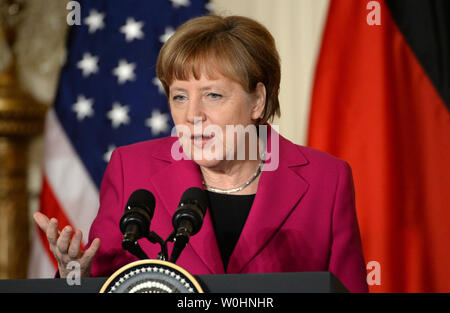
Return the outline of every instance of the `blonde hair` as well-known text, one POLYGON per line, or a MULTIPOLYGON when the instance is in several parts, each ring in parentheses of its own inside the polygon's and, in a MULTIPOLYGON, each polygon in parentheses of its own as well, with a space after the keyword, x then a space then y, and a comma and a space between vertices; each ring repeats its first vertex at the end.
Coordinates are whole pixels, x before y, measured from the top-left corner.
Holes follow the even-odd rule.
POLYGON ((274 39, 267 29, 259 23, 249 18, 240 16, 233 16, 223 17, 215 15, 208 15, 191 19, 181 25, 160 50, 156 67, 156 73, 164 88, 166 95, 169 96, 169 87, 174 79, 187 81, 192 74, 198 80, 203 70, 209 78, 213 78, 215 71, 219 71, 223 75, 240 83, 244 90, 249 93, 253 93, 259 81, 266 87, 266 103, 264 111, 258 123, 263 124, 272 119, 275 115, 280 116, 280 108, 278 99, 280 80, 280 62, 274 39))

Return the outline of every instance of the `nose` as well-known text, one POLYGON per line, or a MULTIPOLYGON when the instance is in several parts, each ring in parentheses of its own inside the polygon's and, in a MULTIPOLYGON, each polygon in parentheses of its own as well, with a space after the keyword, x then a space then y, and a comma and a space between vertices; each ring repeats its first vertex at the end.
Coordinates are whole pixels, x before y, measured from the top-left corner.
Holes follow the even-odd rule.
POLYGON ((189 103, 187 111, 187 122, 193 124, 195 124, 206 121, 206 116, 203 110, 203 106, 200 99, 198 98, 192 98, 190 102, 189 103))

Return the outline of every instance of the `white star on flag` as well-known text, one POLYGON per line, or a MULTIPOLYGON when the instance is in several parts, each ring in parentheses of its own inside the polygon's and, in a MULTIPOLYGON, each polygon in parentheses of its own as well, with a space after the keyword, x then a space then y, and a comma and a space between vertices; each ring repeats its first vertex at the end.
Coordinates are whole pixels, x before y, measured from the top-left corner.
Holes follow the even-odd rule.
POLYGON ((129 116, 128 115, 129 108, 125 105, 123 106, 119 103, 118 102, 114 102, 113 104, 113 108, 108 112, 107 117, 111 120, 113 129, 114 128, 118 128, 121 124, 128 124, 130 120, 129 116))
POLYGON ((113 152, 116 148, 117 147, 113 144, 111 144, 108 146, 108 150, 104 153, 103 158, 103 160, 107 163, 109 163, 111 156, 113 152))
POLYGON ((172 6, 175 8, 180 8, 178 7, 184 6, 188 7, 190 4, 190 0, 169 0, 172 2, 172 6))
POLYGON ((119 62, 118 66, 113 70, 113 74, 118 77, 118 82, 119 84, 123 84, 127 81, 134 81, 136 77, 134 71, 135 67, 136 69, 136 64, 134 63, 129 63, 125 60, 121 59, 119 62))
POLYGON ((135 39, 142 39, 144 36, 142 29, 144 22, 139 22, 134 20, 134 18, 128 18, 125 25, 124 25, 120 28, 120 32, 125 34, 125 38, 127 42, 131 42, 135 39))
POLYGON ((170 26, 165 28, 165 33, 159 37, 160 42, 165 43, 175 32, 175 30, 171 27, 170 26))
POLYGON ((158 92, 162 94, 166 93, 165 92, 164 88, 161 82, 158 78, 159 77, 155 77, 152 81, 154 85, 158 87, 158 92))
POLYGON ((77 100, 77 102, 73 104, 72 109, 75 113, 76 111, 78 121, 82 121, 84 118, 88 117, 92 117, 94 114, 93 107, 92 109, 93 103, 93 99, 87 99, 82 95, 78 95, 77 100))
POLYGON ((153 110, 152 112, 152 116, 149 118, 147 118, 145 123, 147 127, 150 127, 153 136, 159 135, 161 133, 167 133, 169 129, 169 115, 166 113, 162 113, 158 110, 153 110))
POLYGON ((207 11, 212 13, 216 11, 215 8, 215 6, 213 2, 208 2, 205 6, 205 7, 207 11))
POLYGON ((91 9, 89 16, 85 18, 84 23, 88 25, 89 27, 88 32, 92 34, 93 33, 100 29, 103 29, 105 25, 103 20, 105 16, 105 14, 97 11, 94 9, 92 11, 91 9))
POLYGON ((81 60, 77 63, 77 67, 82 70, 82 73, 83 77, 87 77, 92 74, 97 73, 99 69, 98 66, 98 62, 99 58, 96 56, 94 56, 89 53, 84 53, 83 56, 82 60, 81 60))

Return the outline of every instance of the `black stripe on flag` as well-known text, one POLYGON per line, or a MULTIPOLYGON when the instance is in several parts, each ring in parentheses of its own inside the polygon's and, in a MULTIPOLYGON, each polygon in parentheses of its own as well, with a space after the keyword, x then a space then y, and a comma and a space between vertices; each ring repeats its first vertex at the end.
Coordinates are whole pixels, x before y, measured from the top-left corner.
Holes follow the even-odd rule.
POLYGON ((450 112, 450 0, 385 0, 395 21, 418 60, 422 65, 427 73, 431 81, 444 101, 450 112))

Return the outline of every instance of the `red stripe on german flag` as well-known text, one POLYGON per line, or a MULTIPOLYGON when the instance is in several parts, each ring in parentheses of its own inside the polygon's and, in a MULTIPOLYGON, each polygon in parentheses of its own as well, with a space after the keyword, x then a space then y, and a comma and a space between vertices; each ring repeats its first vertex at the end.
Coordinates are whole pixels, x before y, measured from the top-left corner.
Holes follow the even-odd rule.
POLYGON ((443 40, 446 36, 435 36, 409 32, 405 38, 405 30, 411 30, 410 23, 429 23, 436 32, 449 33, 448 25, 427 20, 443 14, 432 14, 441 1, 348 1, 332 0, 317 66, 311 106, 308 145, 328 152, 348 161, 353 169, 356 194, 357 210, 366 262, 377 261, 381 266, 381 285, 369 286, 371 292, 450 292, 450 252, 448 248, 450 212, 450 116, 444 95, 448 94, 448 62, 435 66, 429 62, 421 62, 424 55, 444 56, 448 55, 449 51, 436 52, 439 48, 448 47, 448 42, 437 42, 433 46, 427 39, 443 40), (413 16, 406 13, 412 9, 426 15, 423 20, 407 20, 413 16), (368 14, 378 14, 379 23, 368 23, 368 14), (414 34, 423 36, 426 40, 414 40, 414 34), (420 11, 422 5, 429 6, 420 11))

